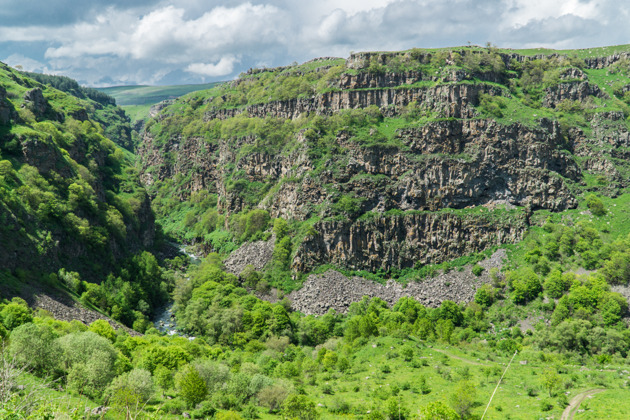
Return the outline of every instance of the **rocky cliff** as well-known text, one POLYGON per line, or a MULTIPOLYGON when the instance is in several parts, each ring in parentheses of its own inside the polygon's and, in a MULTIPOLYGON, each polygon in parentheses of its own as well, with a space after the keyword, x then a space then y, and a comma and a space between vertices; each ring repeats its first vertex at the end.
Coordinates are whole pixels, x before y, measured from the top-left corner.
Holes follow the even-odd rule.
POLYGON ((203 191, 217 195, 216 210, 226 217, 254 207, 268 211, 270 215, 309 224, 308 234, 299 236, 292 254, 292 269, 306 272, 321 264, 374 271, 409 268, 417 264, 440 262, 501 244, 519 241, 527 226, 529 213, 541 209, 559 211, 576 207, 586 171, 606 177, 610 192, 624 187, 629 133, 619 99, 590 78, 590 71, 622 63, 628 58, 622 54, 599 59, 582 60, 560 54, 526 56, 507 51, 462 48, 438 52, 356 53, 342 64, 329 58, 299 66, 251 71, 222 88, 184 98, 160 110, 143 134, 141 179, 155 194, 162 185, 180 183, 174 192, 180 201, 203 191))

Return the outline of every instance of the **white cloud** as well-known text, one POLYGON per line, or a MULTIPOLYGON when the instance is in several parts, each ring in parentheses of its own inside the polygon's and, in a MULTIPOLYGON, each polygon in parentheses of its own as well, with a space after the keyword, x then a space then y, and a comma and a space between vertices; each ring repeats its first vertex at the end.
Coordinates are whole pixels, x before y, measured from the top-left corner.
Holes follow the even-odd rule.
POLYGON ((21 54, 13 54, 4 60, 5 63, 13 67, 21 67, 24 71, 35 72, 50 73, 46 65, 39 61, 32 59, 21 54))
MULTIPOLYGON (((68 17, 46 25, 45 14, 29 23, 29 13, 21 13, 23 24, 3 24, 0 12, 0 58, 21 55, 36 62, 28 64, 32 69, 47 68, 52 72, 67 74, 91 84, 134 83, 191 83, 209 78, 227 78, 255 65, 276 66, 324 55, 347 56, 350 51, 393 50, 415 47, 440 47, 490 42, 506 47, 548 46, 573 48, 630 42, 630 28, 627 24, 628 7, 614 0, 344 0, 322 0, 315 2, 288 0, 182 0, 175 2, 164 0, 143 0, 131 6, 121 0, 107 3, 106 8, 86 7, 83 0, 65 0, 68 17)), ((51 0, 28 0, 42 5, 51 0)))
POLYGON ((237 61, 236 57, 230 56, 222 57, 217 64, 191 63, 186 69, 186 71, 197 74, 203 76, 214 77, 225 76, 233 73, 234 69, 234 65, 237 61))
POLYGON ((172 6, 168 6, 152 11, 138 19, 132 19, 127 12, 117 13, 111 9, 108 15, 101 15, 96 18, 95 22, 73 26, 71 41, 62 43, 60 47, 49 48, 46 52, 46 58, 75 57, 86 55, 99 55, 112 54, 123 58, 150 59, 159 62, 175 63, 189 60, 204 55, 219 55, 239 49, 250 49, 281 42, 285 36, 282 11, 274 6, 256 5, 246 3, 233 8, 217 7, 196 18, 185 19, 186 10, 172 6))

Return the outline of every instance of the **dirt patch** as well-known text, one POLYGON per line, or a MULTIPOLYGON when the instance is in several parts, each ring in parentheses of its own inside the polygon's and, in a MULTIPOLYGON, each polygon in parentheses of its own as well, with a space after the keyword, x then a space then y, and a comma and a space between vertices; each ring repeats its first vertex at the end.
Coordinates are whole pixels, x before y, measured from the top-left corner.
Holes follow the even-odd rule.
POLYGON ((445 300, 449 300, 457 302, 469 302, 473 300, 476 290, 484 284, 492 282, 489 273, 491 268, 501 268, 503 261, 507 256, 506 251, 502 249, 497 251, 490 257, 480 263, 484 270, 479 277, 472 274, 472 267, 468 266, 461 271, 454 270, 420 282, 411 283, 406 286, 391 280, 385 284, 381 284, 359 277, 349 278, 336 271, 331 270, 319 275, 310 275, 300 290, 292 292, 288 296, 293 308, 306 314, 324 314, 331 308, 342 313, 346 312, 352 302, 360 301, 363 296, 378 297, 392 305, 400 298, 406 296, 412 297, 426 306, 437 307, 445 300))
POLYGON ((434 351, 447 355, 448 357, 456 359, 472 365, 488 367, 493 366, 491 365, 482 363, 474 361, 458 356, 455 355, 445 350, 437 349, 438 348, 433 348, 430 350, 434 351))
POLYGON ((561 420, 572 420, 580 405, 586 398, 590 398, 591 396, 601 392, 605 392, 605 389, 594 389, 586 391, 579 394, 572 398, 569 404, 565 409, 561 417, 561 420))

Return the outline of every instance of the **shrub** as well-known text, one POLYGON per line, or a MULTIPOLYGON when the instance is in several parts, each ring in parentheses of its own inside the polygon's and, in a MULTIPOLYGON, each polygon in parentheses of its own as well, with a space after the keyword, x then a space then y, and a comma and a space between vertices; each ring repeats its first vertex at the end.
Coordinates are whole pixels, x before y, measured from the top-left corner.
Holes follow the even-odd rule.
POLYGON ((420 408, 420 418, 424 420, 457 420, 461 418, 456 411, 447 406, 444 402, 440 401, 436 401, 428 404, 420 408))
POLYGON ((187 403, 188 407, 193 407, 205 399, 208 392, 206 384, 198 372, 192 366, 188 365, 178 374, 176 382, 179 393, 183 400, 187 403))
POLYGON ((105 391, 105 395, 108 397, 109 403, 114 405, 123 409, 128 413, 132 410, 136 410, 141 407, 150 399, 153 394, 154 390, 153 378, 151 377, 151 373, 143 369, 135 369, 115 378, 105 391))
POLYGON ((114 365, 117 358, 117 352, 110 341, 90 331, 69 334, 57 340, 62 350, 60 359, 68 371, 68 387, 91 397, 99 397, 102 392, 113 377, 115 373, 114 365))
POLYGON ((116 339, 116 332, 112 326, 105 320, 99 319, 90 324, 89 330, 107 339, 113 343, 116 339))
POLYGON ((52 329, 46 325, 28 323, 20 326, 13 330, 10 336, 10 343, 8 347, 9 354, 13 356, 16 362, 22 365, 26 365, 33 369, 34 373, 41 374, 54 371, 58 365, 60 349, 55 341, 56 336, 52 329))
POLYGON ((592 213, 596 216, 601 216, 606 215, 607 211, 602 201, 597 196, 593 194, 589 194, 586 198, 586 202, 587 206, 592 213))
POLYGON ((6 305, 0 312, 0 316, 4 325, 8 330, 12 330, 16 328, 21 325, 31 322, 33 318, 30 310, 26 304, 21 302, 13 301, 6 305))
POLYGON ((476 276, 478 277, 483 273, 484 269, 481 265, 477 264, 475 264, 472 269, 472 273, 476 276))
POLYGON ((270 413, 272 413, 278 410, 287 397, 289 393, 287 389, 279 385, 273 385, 264 388, 259 391, 257 395, 259 401, 262 406, 268 408, 270 413))
POLYGON ((208 401, 202 401, 198 406, 196 410, 191 413, 193 419, 201 419, 212 418, 216 412, 216 408, 208 401))
POLYGON ((546 400, 542 400, 540 404, 541 411, 546 412, 552 410, 553 406, 553 405, 550 401, 546 400))
POLYGON ((334 414, 349 414, 352 410, 350 405, 344 398, 334 397, 332 401, 328 407, 328 411, 334 414))
POLYGON ((304 395, 291 394, 284 402, 282 406, 285 415, 290 418, 298 418, 301 420, 313 420, 318 418, 319 416, 316 410, 316 407, 314 402, 304 395))

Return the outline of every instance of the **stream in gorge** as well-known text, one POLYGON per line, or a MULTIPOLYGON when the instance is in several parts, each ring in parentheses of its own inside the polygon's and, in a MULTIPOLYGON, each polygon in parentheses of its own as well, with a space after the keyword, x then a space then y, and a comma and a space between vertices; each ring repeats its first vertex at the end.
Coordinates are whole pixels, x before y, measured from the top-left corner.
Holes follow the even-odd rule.
MULTIPOLYGON (((158 331, 166 333, 169 335, 179 335, 183 337, 187 337, 190 339, 194 339, 194 337, 189 337, 177 330, 177 325, 175 316, 173 312, 174 301, 170 301, 160 308, 158 308, 152 321, 155 327, 158 331)), ((197 255, 187 252, 185 244, 171 243, 173 247, 177 248, 180 253, 185 255, 190 258, 192 264, 196 265, 201 262, 201 258, 197 255)))

